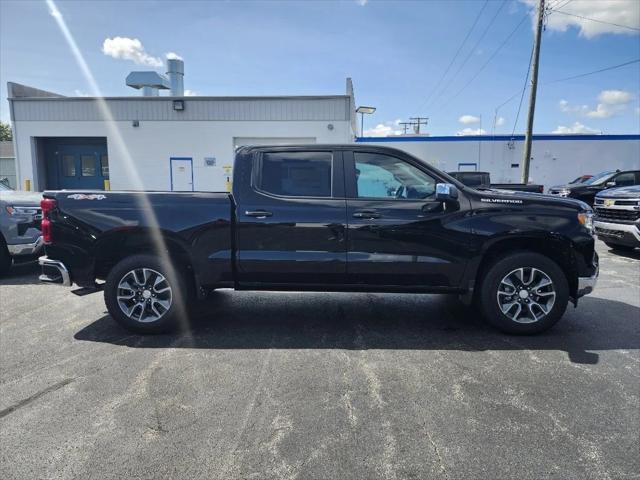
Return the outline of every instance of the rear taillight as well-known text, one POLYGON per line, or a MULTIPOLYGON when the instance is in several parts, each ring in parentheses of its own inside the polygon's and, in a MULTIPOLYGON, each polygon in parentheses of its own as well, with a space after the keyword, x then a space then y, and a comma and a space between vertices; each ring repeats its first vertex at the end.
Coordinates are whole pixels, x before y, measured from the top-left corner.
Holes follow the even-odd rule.
POLYGON ((52 241, 52 236, 51 223, 49 215, 56 207, 57 203, 55 199, 46 198, 42 199, 40 204, 42 212, 41 231, 43 240, 45 244, 50 244, 52 241))
POLYGON ((544 186, 542 185, 540 185, 538 189, 538 193, 542 193, 540 194, 544 193, 544 186))

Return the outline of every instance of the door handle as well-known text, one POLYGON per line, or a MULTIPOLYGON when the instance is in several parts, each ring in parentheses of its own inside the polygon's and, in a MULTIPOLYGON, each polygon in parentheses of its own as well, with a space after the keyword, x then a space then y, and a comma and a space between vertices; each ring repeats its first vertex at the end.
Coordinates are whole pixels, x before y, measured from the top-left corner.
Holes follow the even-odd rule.
POLYGON ((366 211, 360 211, 353 213, 353 217, 355 218, 364 219, 376 219, 381 218, 381 214, 374 211, 368 210, 364 210, 366 211))
POLYGON ((259 210, 257 211, 245 211, 245 215, 249 217, 261 218, 265 218, 273 216, 272 212, 259 210))

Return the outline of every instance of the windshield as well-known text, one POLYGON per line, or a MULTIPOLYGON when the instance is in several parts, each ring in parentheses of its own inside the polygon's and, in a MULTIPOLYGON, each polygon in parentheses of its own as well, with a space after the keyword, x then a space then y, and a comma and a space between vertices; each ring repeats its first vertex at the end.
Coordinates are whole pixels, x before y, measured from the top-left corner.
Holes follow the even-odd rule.
POLYGON ((594 176, 585 182, 583 183, 586 185, 599 185, 604 183, 616 173, 617 172, 608 171, 606 172, 602 172, 594 176))
POLYGON ((12 189, 4 183, 0 182, 0 191, 12 191, 12 189))

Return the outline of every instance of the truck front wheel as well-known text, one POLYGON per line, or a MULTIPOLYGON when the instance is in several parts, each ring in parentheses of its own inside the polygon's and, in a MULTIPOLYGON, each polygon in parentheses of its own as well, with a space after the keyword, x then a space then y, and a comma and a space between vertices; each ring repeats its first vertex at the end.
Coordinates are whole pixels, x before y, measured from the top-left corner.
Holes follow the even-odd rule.
POLYGON ((542 332, 552 327, 564 314, 569 298, 568 282, 566 276, 560 267, 551 259, 541 254, 530 252, 517 252, 498 258, 489 268, 480 280, 479 301, 482 312, 488 322, 506 333, 519 334, 533 334, 542 332))
POLYGON ((107 277, 104 290, 105 303, 110 314, 114 320, 126 329, 139 333, 162 333, 176 328, 182 319, 186 321, 186 310, 184 290, 186 283, 180 273, 167 261, 151 255, 135 255, 124 259, 113 267, 107 277))

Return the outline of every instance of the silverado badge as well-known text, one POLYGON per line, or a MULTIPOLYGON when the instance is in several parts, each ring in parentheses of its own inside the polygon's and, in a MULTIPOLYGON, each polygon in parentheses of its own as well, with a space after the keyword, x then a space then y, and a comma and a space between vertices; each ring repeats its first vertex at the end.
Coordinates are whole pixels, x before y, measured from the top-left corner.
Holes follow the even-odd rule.
POLYGON ((611 199, 604 199, 604 203, 602 204, 606 207, 609 207, 614 206, 615 202, 615 200, 611 199))

